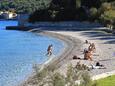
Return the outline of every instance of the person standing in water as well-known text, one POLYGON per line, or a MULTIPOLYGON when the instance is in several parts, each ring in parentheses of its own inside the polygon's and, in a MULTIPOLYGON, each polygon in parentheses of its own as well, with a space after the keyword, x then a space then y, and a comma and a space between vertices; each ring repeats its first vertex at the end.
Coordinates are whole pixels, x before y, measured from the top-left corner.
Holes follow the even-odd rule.
POLYGON ((47 55, 51 56, 52 55, 52 51, 53 45, 52 44, 48 46, 47 51, 47 55))

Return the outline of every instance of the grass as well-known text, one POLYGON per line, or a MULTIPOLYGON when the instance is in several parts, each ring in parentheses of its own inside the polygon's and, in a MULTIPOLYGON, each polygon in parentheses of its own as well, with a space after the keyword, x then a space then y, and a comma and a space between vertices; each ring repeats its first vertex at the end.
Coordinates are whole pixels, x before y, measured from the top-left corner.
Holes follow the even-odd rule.
POLYGON ((115 86, 115 74, 114 76, 110 76, 106 78, 98 80, 97 81, 97 86, 115 86))

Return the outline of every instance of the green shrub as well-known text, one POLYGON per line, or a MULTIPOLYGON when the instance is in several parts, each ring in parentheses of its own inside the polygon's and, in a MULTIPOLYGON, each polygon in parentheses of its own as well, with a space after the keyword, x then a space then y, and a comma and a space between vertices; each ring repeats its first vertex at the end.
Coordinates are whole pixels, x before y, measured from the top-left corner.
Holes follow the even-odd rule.
POLYGON ((57 73, 53 73, 50 77, 50 82, 48 83, 52 83, 49 85, 56 86, 65 86, 65 81, 64 76, 59 73, 55 72, 57 73))
POLYGON ((94 7, 90 9, 90 16, 91 20, 93 20, 97 19, 97 12, 98 14, 97 8, 94 8, 94 7))
POLYGON ((38 86, 46 86, 44 85, 51 86, 67 86, 65 85, 70 86, 96 86, 96 84, 93 84, 90 76, 86 69, 87 69, 85 65, 77 66, 79 68, 73 67, 72 67, 71 63, 68 67, 67 71, 66 76, 63 75, 58 72, 57 72, 54 70, 52 72, 52 68, 54 69, 52 66, 51 64, 50 67, 45 67, 44 69, 40 70, 40 68, 36 66, 34 68, 36 73, 36 77, 38 82, 38 84, 37 82, 38 86), (78 80, 82 83, 81 84, 74 82, 77 80, 78 80))
POLYGON ((104 13, 104 12, 112 9, 111 3, 105 2, 104 4, 103 2, 100 8, 100 13, 104 13))
POLYGON ((81 86, 91 86, 92 85, 92 81, 90 76, 88 72, 86 71, 82 73, 82 75, 81 86))
POLYGON ((91 16, 95 16, 97 13, 97 8, 91 8, 90 10, 90 14, 91 16))
POLYGON ((75 80, 78 80, 78 78, 77 74, 75 70, 76 69, 72 67, 72 65, 71 63, 68 67, 66 75, 66 83, 70 85, 68 86, 74 86, 75 84, 75 80))
POLYGON ((76 8, 80 8, 81 6, 81 0, 76 0, 76 8))
POLYGON ((112 9, 115 10, 115 1, 111 3, 112 5, 112 9))

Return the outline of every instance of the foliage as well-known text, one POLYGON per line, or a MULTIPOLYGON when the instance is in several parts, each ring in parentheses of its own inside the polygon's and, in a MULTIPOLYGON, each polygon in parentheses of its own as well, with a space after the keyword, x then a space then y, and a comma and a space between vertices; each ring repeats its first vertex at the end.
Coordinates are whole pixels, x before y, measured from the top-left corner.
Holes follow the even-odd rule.
POLYGON ((37 82, 38 86, 46 86, 44 85, 50 86, 97 86, 93 84, 94 85, 92 85, 92 81, 88 72, 87 73, 87 69, 85 65, 77 65, 77 67, 72 67, 71 63, 68 67, 67 72, 65 76, 61 74, 58 72, 56 71, 58 70, 54 70, 56 68, 52 67, 54 65, 50 65, 50 67, 44 67, 44 69, 40 70, 40 68, 36 67, 38 66, 34 67, 34 68, 36 72, 36 76, 38 83, 37 82), (76 83, 77 80, 79 83, 76 83), (80 83, 81 81, 81 85, 80 83), (53 72, 52 70, 53 69, 53 72))
POLYGON ((70 85, 68 86, 74 86, 75 84, 75 80, 79 79, 77 78, 79 77, 75 75, 77 75, 75 70, 72 66, 71 63, 68 67, 67 73, 66 76, 66 83, 70 85))
POLYGON ((90 15, 92 16, 96 16, 97 14, 97 9, 95 8, 91 8, 90 11, 90 15))
POLYGON ((111 3, 108 3, 106 2, 102 4, 99 11, 101 12, 99 13, 105 13, 103 12, 108 11, 112 9, 111 3))
POLYGON ((106 2, 102 4, 98 12, 100 13, 100 17, 99 18, 102 23, 106 26, 111 26, 112 27, 113 25, 113 28, 109 28, 111 29, 114 29, 115 28, 114 24, 115 18, 115 8, 114 10, 115 6, 115 4, 114 6, 115 2, 111 2, 111 3, 106 2))
POLYGON ((50 21, 50 12, 49 14, 48 10, 44 10, 46 9, 42 10, 36 11, 34 13, 30 15, 29 19, 30 20, 28 21, 33 23, 39 21, 48 21, 46 20, 50 21))
POLYGON ((1 9, 3 11, 8 10, 12 12, 21 13, 30 13, 29 22, 35 23, 33 22, 46 21, 72 21, 77 20, 82 21, 89 20, 93 21, 98 20, 102 22, 106 22, 106 20, 111 20, 113 17, 115 9, 115 1, 113 0, 1 0, 0 3, 0 11, 1 9))
POLYGON ((112 1, 113 0, 52 0, 50 4, 49 8, 42 10, 37 10, 38 12, 46 10, 45 14, 43 16, 42 14, 35 18, 32 15, 36 15, 39 13, 35 12, 33 14, 32 13, 29 19, 29 20, 33 22, 40 21, 69 21, 74 20, 72 21, 77 20, 83 21, 86 20, 92 20, 94 21, 99 19, 99 15, 100 17, 102 13, 103 14, 106 11, 111 9, 112 7, 111 3, 108 3, 112 1), (43 17, 44 19, 41 18, 40 20, 40 17, 43 17))
POLYGON ((5 10, 16 9, 14 10, 18 13, 31 13, 35 11, 36 10, 40 9, 44 9, 48 8, 51 1, 52 0, 10 0, 12 1, 7 0, 3 0, 1 1, 0 2, 0 8, 1 10, 5 10))
POLYGON ((101 1, 99 0, 82 0, 82 5, 86 7, 90 8, 94 7, 99 8, 101 4, 101 1))
POLYGON ((92 81, 90 76, 87 71, 85 72, 83 72, 82 75, 81 86, 91 86, 92 85, 92 81))
POLYGON ((64 86, 65 83, 64 76, 58 73, 53 71, 53 68, 49 67, 46 68, 45 66, 43 69, 38 68, 38 66, 35 66, 34 69, 36 73, 37 82, 38 86, 42 86, 46 85, 51 86, 64 86))
POLYGON ((92 8, 88 11, 90 11, 90 16, 91 20, 96 20, 98 16, 98 12, 97 8, 93 8, 95 7, 92 8))
POLYGON ((115 1, 111 3, 113 11, 114 10, 115 10, 115 1))
POLYGON ((102 18, 105 20, 110 20, 115 19, 115 10, 108 10, 110 11, 105 11, 104 14, 101 15, 101 19, 102 18))
POLYGON ((81 6, 81 0, 76 0, 76 8, 80 8, 81 6))
POLYGON ((50 83, 50 85, 55 86, 65 86, 65 81, 64 76, 59 73, 55 72, 53 73, 52 74, 49 78, 50 78, 50 80, 48 84, 50 83))

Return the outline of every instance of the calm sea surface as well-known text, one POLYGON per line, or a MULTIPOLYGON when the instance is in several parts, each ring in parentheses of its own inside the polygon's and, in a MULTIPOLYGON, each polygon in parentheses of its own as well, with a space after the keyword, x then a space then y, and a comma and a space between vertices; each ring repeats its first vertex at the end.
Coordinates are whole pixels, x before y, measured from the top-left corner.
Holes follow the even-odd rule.
POLYGON ((0 86, 14 86, 18 83, 25 79, 32 71, 32 69, 33 65, 37 63, 39 64, 43 63, 48 60, 49 56, 48 58, 45 54, 46 54, 47 47, 49 44, 53 44, 53 54, 55 55, 59 55, 64 47, 64 43, 63 43, 59 40, 53 38, 40 35, 34 33, 26 32, 16 31, 12 31, 4 30, 6 26, 12 25, 10 26, 16 26, 18 22, 16 21, 0 21, 0 86))

